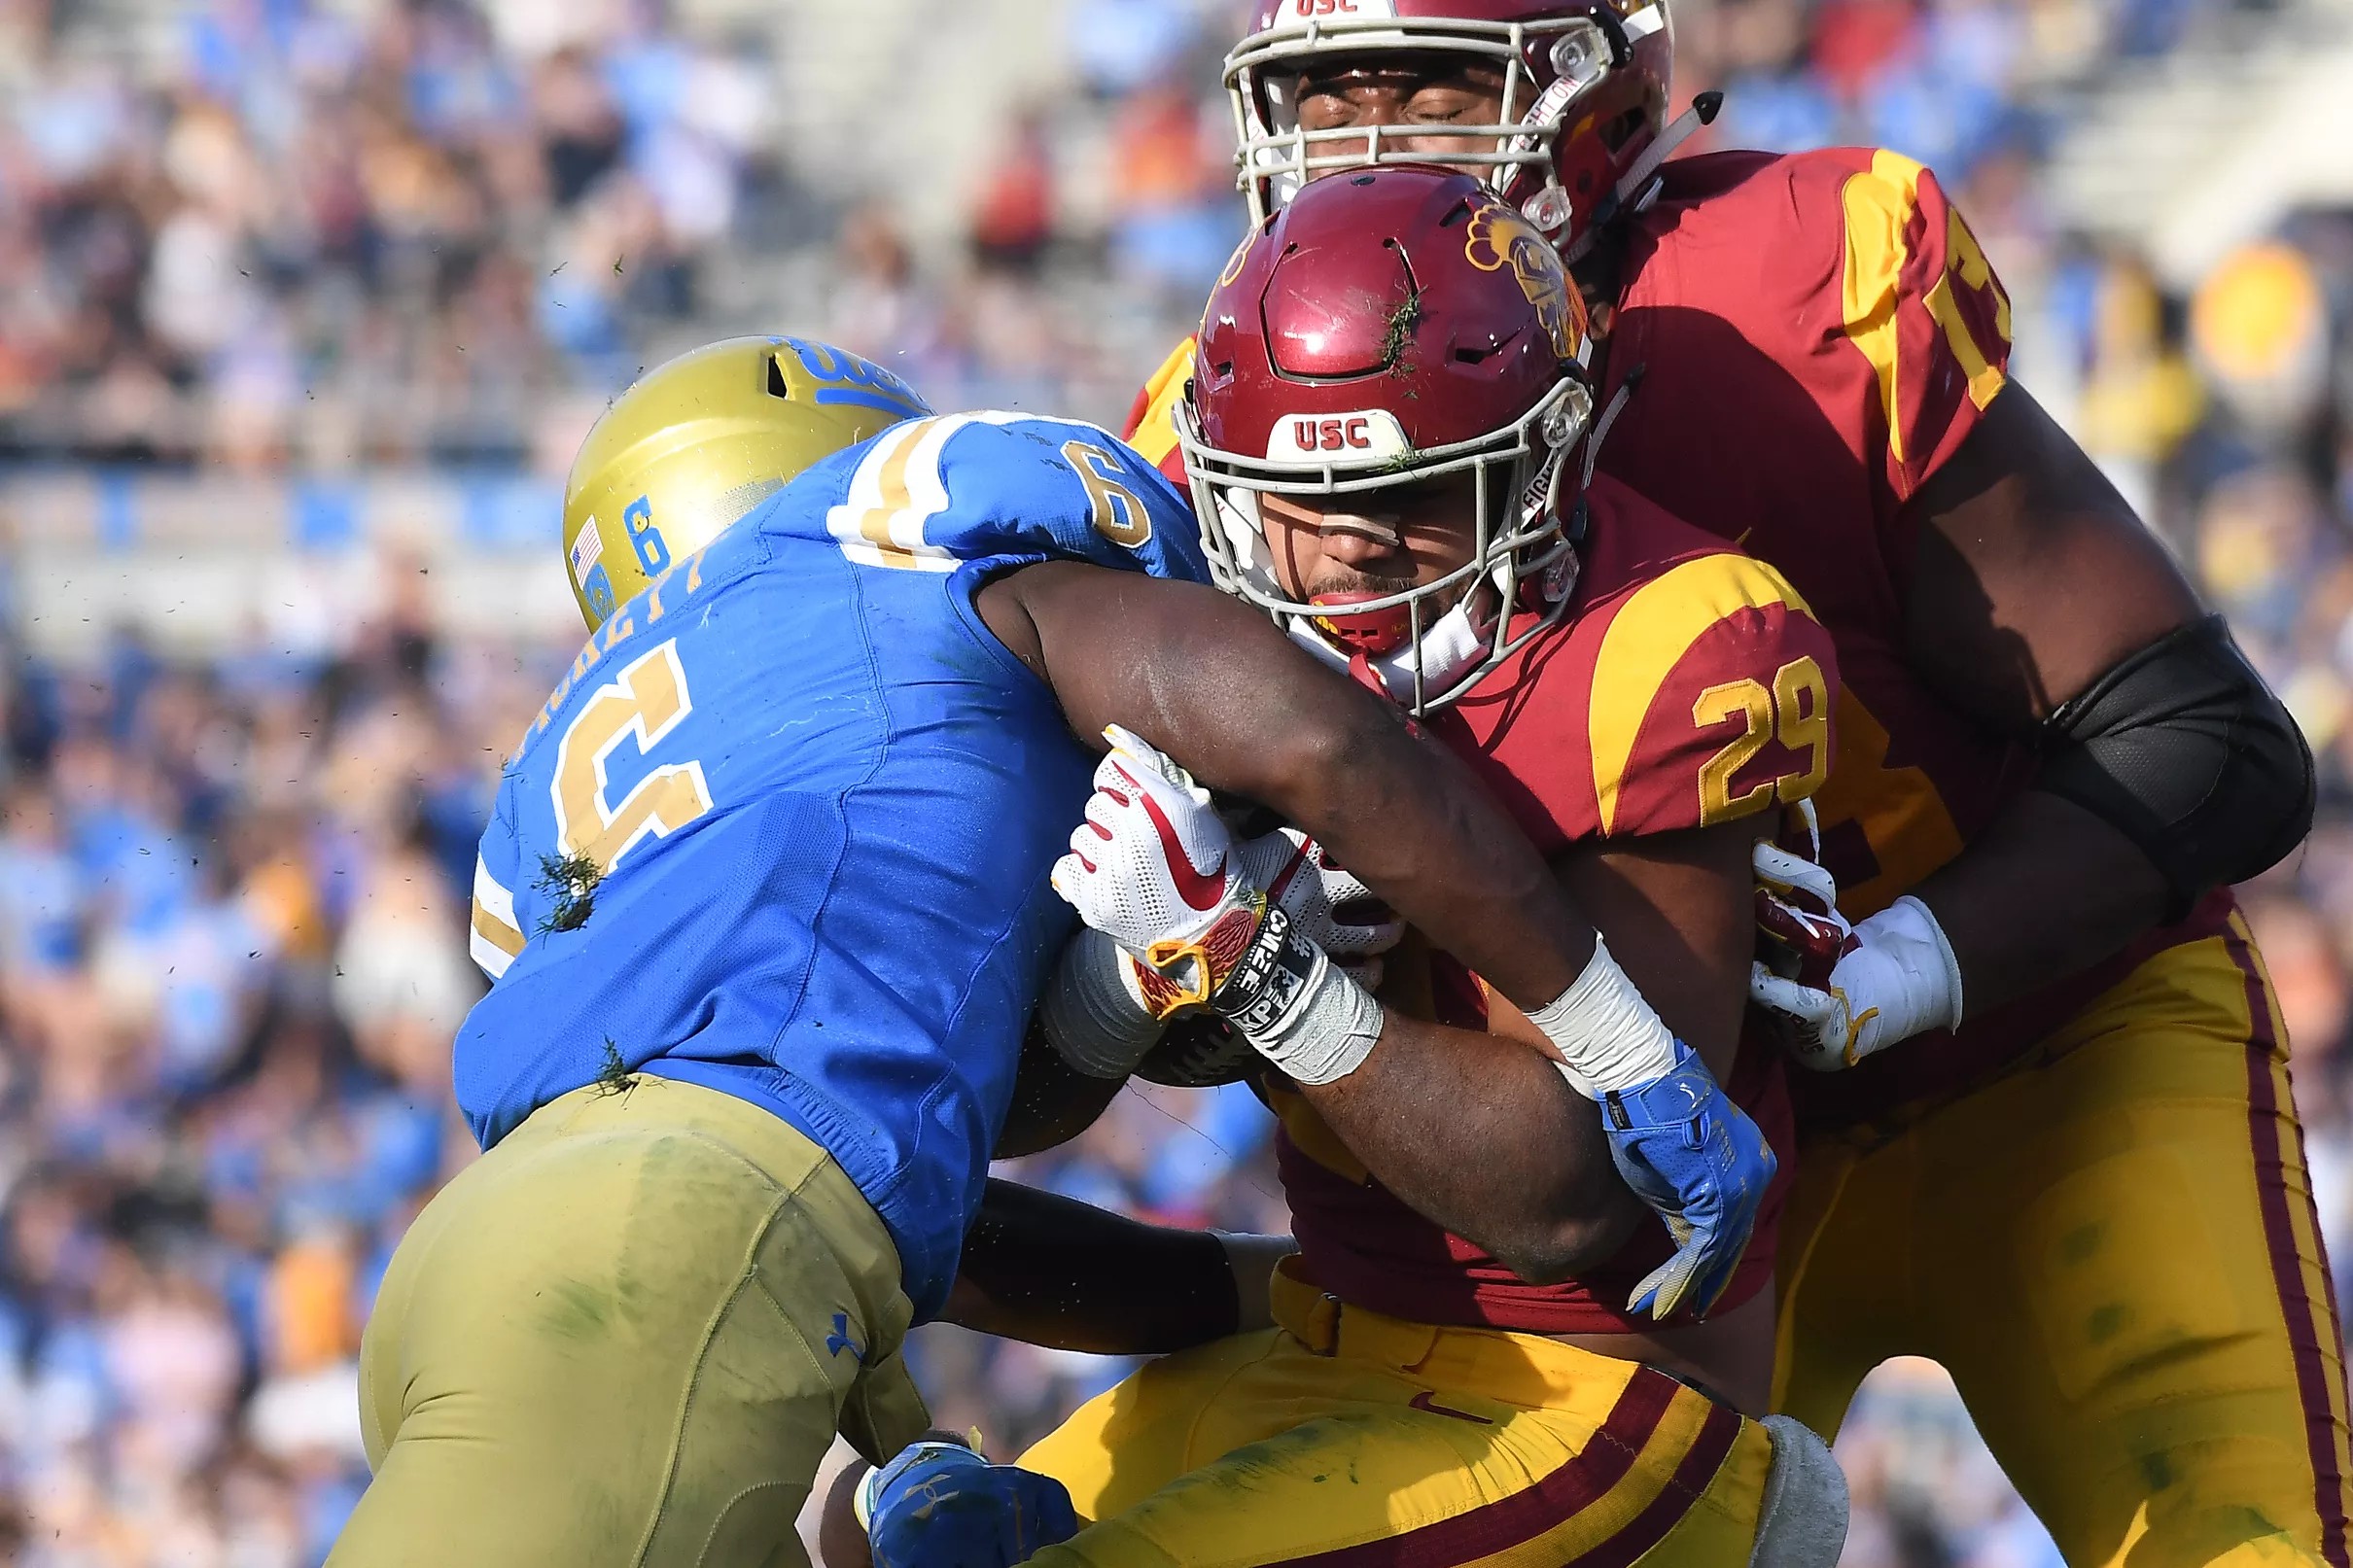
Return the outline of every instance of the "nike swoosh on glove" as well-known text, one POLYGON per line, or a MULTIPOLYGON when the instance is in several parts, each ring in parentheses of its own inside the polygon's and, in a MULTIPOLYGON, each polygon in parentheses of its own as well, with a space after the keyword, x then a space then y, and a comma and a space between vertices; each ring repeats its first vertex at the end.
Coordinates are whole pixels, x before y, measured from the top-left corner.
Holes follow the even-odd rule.
POLYGON ((1746 1248, 1758 1213, 1778 1164, 1753 1121, 1728 1098, 1692 1048, 1677 1040, 1675 1068, 1641 1085, 1602 1093, 1599 1105, 1614 1163, 1629 1186, 1666 1221, 1677 1250, 1636 1285, 1628 1310, 1664 1319, 1685 1307, 1703 1317, 1728 1287, 1746 1248))
POLYGON ((1013 1568, 1042 1549, 1070 1539, 1078 1529, 1069 1492, 1058 1480, 1013 1466, 991 1465, 978 1453, 951 1443, 917 1443, 861 1483, 860 1500, 875 1568, 1013 1568))
POLYGON ((1094 775, 1095 789, 1067 854, 1052 867, 1051 885, 1090 927, 1106 934, 1140 963, 1144 1001, 1159 1019, 1209 1002, 1258 930, 1268 902, 1246 875, 1226 825, 1186 771, 1133 733, 1113 724, 1104 732, 1111 747, 1094 775))

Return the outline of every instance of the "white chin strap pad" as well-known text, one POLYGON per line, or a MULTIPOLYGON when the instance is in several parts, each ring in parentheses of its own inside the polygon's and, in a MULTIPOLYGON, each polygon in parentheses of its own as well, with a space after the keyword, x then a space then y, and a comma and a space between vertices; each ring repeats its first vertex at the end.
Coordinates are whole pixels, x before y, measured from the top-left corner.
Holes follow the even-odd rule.
MULTIPOLYGON (((1459 602, 1425 630, 1421 641, 1369 661, 1394 702, 1409 703, 1414 699, 1416 671, 1419 666, 1424 691, 1442 691, 1489 652, 1489 639, 1473 623, 1465 604, 1459 602)), ((1350 657, 1336 648, 1302 618, 1292 617, 1284 623, 1293 640, 1332 669, 1347 673, 1350 657)))
POLYGON ((1841 1555, 1848 1527, 1849 1490, 1844 1473, 1828 1446, 1809 1427, 1786 1415, 1769 1415, 1762 1419, 1773 1441, 1774 1457, 1748 1568, 1834 1568, 1841 1555))

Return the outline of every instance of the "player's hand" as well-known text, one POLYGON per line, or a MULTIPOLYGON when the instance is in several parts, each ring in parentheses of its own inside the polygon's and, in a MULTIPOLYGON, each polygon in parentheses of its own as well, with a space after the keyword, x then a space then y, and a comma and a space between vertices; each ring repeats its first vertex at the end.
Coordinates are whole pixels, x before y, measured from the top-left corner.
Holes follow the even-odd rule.
MULTIPOLYGON (((1046 1036, 1067 1064, 1089 1076, 1115 1080, 1135 1071, 1161 1038, 1168 1019, 1203 1007, 1172 996, 1172 986, 1108 936, 1091 927, 1083 927, 1066 947, 1039 1004, 1046 1036)), ((1294 933, 1314 943, 1368 992, 1380 984, 1383 955, 1400 940, 1404 926, 1359 880, 1330 862, 1321 846, 1297 829, 1284 827, 1240 843, 1231 854, 1246 881, 1290 917, 1294 933)), ((1212 1049, 1195 1069, 1211 1082, 1232 1081, 1231 1058, 1212 1049)), ((1167 1068, 1184 1077, 1189 1069, 1173 1063, 1167 1068)))
POLYGON ((1755 1124, 1727 1097, 1698 1053, 1668 1029, 1597 936, 1594 953, 1572 985, 1548 1006, 1528 1015, 1560 1054, 1562 1071, 1578 1093, 1596 1101, 1614 1163, 1630 1188, 1662 1217, 1675 1241, 1674 1255, 1636 1285, 1628 1309, 1662 1319, 1685 1308, 1703 1317, 1718 1301, 1742 1257, 1777 1164, 1755 1124))
POLYGON ((1299 830, 1286 826, 1238 845, 1235 855, 1246 878, 1291 917, 1294 931, 1319 948, 1370 991, 1378 988, 1382 972, 1381 958, 1400 941, 1406 925, 1358 879, 1330 861, 1324 847, 1299 830))
POLYGON ((1752 967, 1751 998, 1787 1022, 1790 1052, 1805 1065, 1818 1071, 1838 1071, 1922 1031, 1955 1027, 1962 1016, 1962 986, 1957 961, 1934 916, 1920 900, 1909 896, 1847 930, 1825 969, 1817 950, 1795 977, 1778 974, 1762 961, 1752 967))
POLYGON ((1244 871, 1241 853, 1204 791, 1169 758, 1117 725, 1105 730, 1112 749, 1096 771, 1096 790, 1068 854, 1053 867, 1052 885, 1091 927, 1105 933, 1137 961, 1142 1000, 1156 1020, 1205 1006, 1224 1016, 1257 1052, 1301 1085, 1325 1085, 1355 1070, 1379 1041, 1384 1022, 1379 1003, 1315 942, 1296 930, 1288 909, 1270 902, 1244 871))
POLYGON ((1855 946, 1851 927, 1839 911, 1837 883, 1821 860, 1819 833, 1811 801, 1801 801, 1791 814, 1799 830, 1797 847, 1760 839, 1752 854, 1761 964, 1775 975, 1817 989, 1825 985, 1836 961, 1855 946))
POLYGON ((1628 1310, 1663 1319, 1687 1307, 1703 1317, 1727 1288, 1744 1253, 1778 1162, 1754 1122, 1726 1096, 1698 1055, 1678 1039, 1674 1068, 1663 1076, 1600 1096, 1601 1118, 1614 1162, 1627 1184, 1668 1223, 1675 1254, 1636 1284, 1628 1310))
POLYGON ((1055 1479, 1012 1466, 992 1465, 973 1449, 950 1443, 927 1442, 913 1445, 860 1484, 860 1513, 867 1530, 874 1568, 1012 1568, 1042 1549, 1071 1538, 1078 1527, 1068 1490, 1055 1479))
POLYGON ((1237 848, 1205 790, 1169 757, 1115 724, 1104 731, 1111 747, 1095 773, 1095 789, 1068 854, 1053 866, 1051 884, 1089 926, 1108 936, 1145 970, 1143 998, 1158 1019, 1208 1003, 1260 926, 1267 901, 1245 873, 1237 848))

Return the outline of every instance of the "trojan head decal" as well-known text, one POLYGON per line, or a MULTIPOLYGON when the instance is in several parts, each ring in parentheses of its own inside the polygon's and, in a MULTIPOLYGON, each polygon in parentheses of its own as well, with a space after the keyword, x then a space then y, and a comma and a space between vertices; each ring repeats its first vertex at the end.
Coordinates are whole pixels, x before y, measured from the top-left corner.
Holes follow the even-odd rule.
POLYGON ((1481 270, 1495 271, 1508 267, 1538 314, 1558 355, 1563 361, 1577 359, 1587 336, 1588 323, 1583 298, 1568 278, 1556 251, 1533 225, 1499 200, 1487 200, 1473 213, 1467 227, 1466 256, 1481 270))

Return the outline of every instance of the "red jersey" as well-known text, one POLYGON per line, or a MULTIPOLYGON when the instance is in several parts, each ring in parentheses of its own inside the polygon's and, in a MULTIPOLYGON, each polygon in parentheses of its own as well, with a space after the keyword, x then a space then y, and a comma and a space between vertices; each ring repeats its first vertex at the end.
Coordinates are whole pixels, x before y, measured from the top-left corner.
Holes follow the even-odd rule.
MULTIPOLYGON (((1950 858, 2032 780, 2035 758, 2018 740, 1991 732, 1925 689, 1904 659, 1903 614, 1916 526, 1904 505, 1963 443, 2008 377, 2010 303, 1969 227, 1924 166, 1888 151, 1843 149, 1793 155, 1727 152, 1668 162, 1658 201, 1631 221, 1618 305, 1607 345, 1604 397, 1641 376, 1601 448, 1598 468, 1685 519, 1784 572, 1833 636, 1841 673, 1836 764, 1816 799, 1843 912, 1857 920, 1885 907, 1950 858)), ((1954 1035, 1933 1034, 1835 1074, 1805 1074, 1797 1090, 1803 1124, 1822 1128, 1896 1118, 1968 1091, 2017 1060, 2079 1008, 2162 947, 2223 931, 2233 902, 2218 889, 2179 924, 2150 932, 2108 963, 1972 1021, 1954 1035)), ((1190 371, 1190 344, 1167 361, 1136 404, 1134 443, 1169 472, 1182 470, 1170 414, 1190 371)))
MULTIPOLYGON (((1563 623, 1527 645, 1426 726, 1458 749, 1547 856, 1597 838, 1633 838, 1757 816, 1811 794, 1831 768, 1838 672, 1831 641, 1784 577, 1603 478, 1592 490, 1579 579, 1563 623)), ((1550 1332, 1637 1332, 1656 1326, 1623 1311, 1634 1285, 1669 1254, 1664 1226, 1650 1226, 1603 1267, 1571 1282, 1531 1286, 1475 1246, 1422 1218, 1372 1178, 1296 1092, 1268 1092, 1282 1124, 1277 1152, 1306 1277, 1342 1300, 1411 1320, 1550 1332)), ((1744 1260, 1721 1305, 1736 1306, 1770 1285, 1776 1216, 1794 1166, 1794 1130, 1781 1053, 1769 1039, 1744 1038, 1726 1091, 1753 1117, 1783 1162, 1744 1260)), ((1420 975, 1404 964, 1403 985, 1427 984, 1426 1008, 1444 1021, 1483 1028, 1486 1015, 1477 983, 1442 957, 1420 975)))
MULTIPOLYGON (((1600 470, 1782 570, 1832 631, 1842 673, 1838 760, 1816 802, 1843 912, 1855 919, 1880 910, 1950 858, 2030 782, 2036 763, 2025 745, 1985 729, 1925 689, 1904 659, 1903 612, 1917 527, 1904 504, 1964 442, 2007 378, 2010 304, 1969 227, 1923 165, 1886 151, 1845 149, 1788 156, 1729 152, 1668 163, 1661 198, 1632 222, 1617 316, 1608 345, 1607 394, 1640 369, 1640 381, 1600 451, 1600 470)), ((1802 1074, 1801 1110, 1808 1125, 1833 1126, 1940 1101, 1991 1076, 2160 947, 2221 931, 2231 902, 2227 891, 2091 972, 1971 1022, 1954 1036, 1928 1036, 1836 1074, 1802 1074)))

